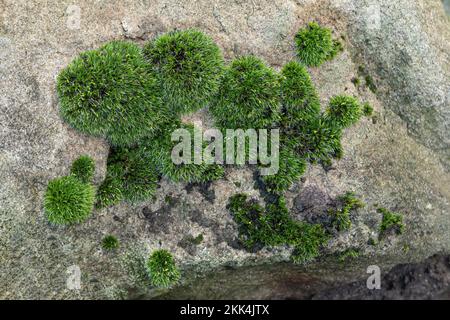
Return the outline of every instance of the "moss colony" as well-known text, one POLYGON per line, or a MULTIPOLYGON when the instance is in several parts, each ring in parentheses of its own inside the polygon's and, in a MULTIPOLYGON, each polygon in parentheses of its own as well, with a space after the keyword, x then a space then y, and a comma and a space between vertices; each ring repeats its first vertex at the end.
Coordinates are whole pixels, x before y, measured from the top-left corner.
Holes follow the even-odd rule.
MULTIPOLYGON (((224 128, 280 128, 280 169, 276 175, 259 177, 268 196, 264 207, 242 193, 231 197, 228 208, 239 227, 241 241, 248 250, 256 250, 266 246, 290 245, 293 249, 293 261, 302 263, 312 260, 320 254, 320 249, 332 235, 332 229, 338 232, 348 230, 351 224, 350 212, 363 205, 353 194, 346 194, 340 200, 340 205, 331 213, 332 225, 312 224, 293 220, 287 208, 283 194, 306 172, 308 163, 329 165, 333 159, 342 157, 343 151, 340 140, 344 129, 356 123, 363 114, 370 115, 373 109, 368 105, 362 106, 354 97, 336 96, 331 99, 327 108, 322 112, 317 92, 306 67, 319 65, 335 56, 343 47, 333 38, 330 30, 312 22, 295 36, 299 61, 288 62, 279 73, 254 56, 240 57, 225 66, 221 51, 211 38, 196 30, 177 31, 162 35, 148 42, 143 49, 133 43, 118 41, 111 42, 98 49, 82 53, 59 74, 57 84, 62 119, 83 133, 106 138, 111 144, 106 177, 95 193, 92 183, 95 162, 85 155, 73 163, 70 176, 50 181, 45 197, 45 212, 52 223, 68 223, 81 222, 89 216, 95 202, 97 207, 108 207, 123 201, 134 203, 152 199, 161 176, 177 182, 205 182, 222 178, 224 174, 223 166, 216 164, 173 164, 171 152, 176 142, 171 141, 171 131, 182 127, 192 132, 195 127, 181 122, 181 115, 208 106, 217 127, 224 128)), ((170 253, 164 250, 157 250, 148 258, 147 269, 154 286, 169 286, 177 282, 180 276, 170 253)), ((381 232, 400 224, 397 217, 386 213, 381 232)), ((112 236, 103 238, 102 247, 107 250, 118 248, 118 240, 112 236)))

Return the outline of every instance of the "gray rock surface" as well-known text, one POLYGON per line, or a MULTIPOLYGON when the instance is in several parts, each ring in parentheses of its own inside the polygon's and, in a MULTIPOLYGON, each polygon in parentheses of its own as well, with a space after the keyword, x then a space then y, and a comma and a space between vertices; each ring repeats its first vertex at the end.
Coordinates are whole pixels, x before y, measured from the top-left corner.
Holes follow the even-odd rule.
MULTIPOLYGON (((56 76, 78 53, 114 39, 129 39, 140 44, 160 33, 177 28, 196 27, 211 35, 221 48, 228 61, 242 54, 257 54, 277 69, 294 57, 293 37, 297 29, 313 19, 333 28, 335 36, 345 35, 345 51, 333 61, 311 71, 323 104, 334 94, 354 94, 373 105, 377 114, 373 120, 365 119, 345 133, 343 143, 346 155, 327 172, 318 167, 311 167, 303 179, 288 192, 287 199, 294 215, 299 219, 309 219, 320 200, 329 201, 348 190, 353 190, 369 204, 355 216, 352 230, 331 241, 325 250, 328 255, 356 245, 367 259, 354 267, 319 262, 306 271, 320 278, 326 268, 346 269, 349 279, 366 275, 362 264, 376 262, 385 266, 422 258, 434 252, 450 250, 449 97, 449 52, 450 26, 440 0, 392 1, 385 0, 195 1, 55 1, 39 2, 0 0, 0 198, 0 298, 96 298, 133 296, 147 291, 139 289, 129 276, 139 274, 126 268, 135 257, 159 247, 169 248, 186 271, 186 276, 223 265, 237 266, 287 260, 290 252, 287 248, 267 249, 254 253, 243 251, 236 243, 237 228, 225 207, 229 196, 237 192, 247 192, 258 198, 251 169, 229 169, 224 180, 205 186, 189 186, 162 181, 155 201, 136 205, 123 204, 95 212, 86 223, 68 227, 56 227, 47 223, 42 210, 42 200, 48 180, 68 173, 71 162, 81 154, 88 154, 95 158, 97 165, 96 183, 104 176, 108 147, 105 141, 80 134, 59 119, 55 85, 56 76), (376 236, 381 217, 374 209, 377 204, 404 214, 407 227, 402 237, 388 239, 376 246, 367 246, 368 239, 376 236), (363 87, 358 89, 350 82, 362 64, 374 79, 378 89, 376 94, 363 87), (123 244, 116 254, 107 254, 100 249, 101 238, 108 233, 116 234, 123 244), (80 266, 82 285, 81 290, 69 290, 66 285, 68 267, 80 266), (194 250, 183 245, 183 238, 204 234, 204 240, 194 250)), ((191 118, 211 124, 207 112, 203 110, 191 118)), ((150 296, 162 293, 152 290, 150 296)))

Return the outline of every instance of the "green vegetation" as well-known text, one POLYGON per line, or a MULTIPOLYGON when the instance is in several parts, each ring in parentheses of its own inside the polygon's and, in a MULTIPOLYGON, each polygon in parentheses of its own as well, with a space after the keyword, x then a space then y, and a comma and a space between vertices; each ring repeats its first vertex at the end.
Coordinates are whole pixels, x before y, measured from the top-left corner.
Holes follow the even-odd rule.
POLYGON ((364 66, 359 66, 358 69, 358 75, 365 79, 365 85, 368 89, 374 93, 377 93, 377 87, 372 77, 368 72, 364 66))
POLYGON ((118 147, 111 150, 108 158, 106 178, 103 183, 99 188, 98 195, 98 206, 103 207, 116 204, 122 200, 125 200, 133 203, 150 199, 154 195, 159 179, 159 174, 152 162, 142 156, 139 148, 122 148, 118 147))
POLYGON ((106 250, 113 250, 118 249, 120 244, 118 239, 115 236, 111 235, 106 235, 102 240, 102 248, 106 250))
POLYGON ((172 112, 179 113, 191 112, 205 106, 218 88, 219 79, 223 70, 224 61, 220 50, 213 40, 201 32, 196 30, 191 29, 189 30, 177 31, 168 33, 160 36, 146 45, 144 49, 145 56, 150 63, 151 67, 155 69, 159 76, 161 87, 165 102, 169 107, 172 112))
POLYGON ((367 102, 363 104, 362 109, 362 113, 365 115, 363 116, 369 117, 373 115, 373 111, 374 111, 373 107, 368 103, 367 102))
POLYGON ((262 177, 263 182, 264 181, 267 191, 276 194, 280 195, 290 188, 291 185, 296 181, 304 174, 307 165, 305 161, 301 158, 296 155, 293 151, 288 148, 283 148, 280 150, 279 161, 279 169, 277 173, 273 175, 267 175, 262 177))
POLYGON ((336 40, 333 42, 331 29, 322 27, 315 22, 311 22, 307 27, 299 30, 295 37, 295 40, 297 48, 297 53, 299 60, 307 66, 318 67, 324 62, 333 58, 342 50, 342 43, 336 40))
POLYGON ((194 134, 194 126, 185 124, 178 123, 173 125, 173 130, 167 130, 159 139, 144 142, 140 147, 140 151, 142 158, 153 162, 156 167, 162 175, 176 182, 205 182, 219 179, 223 177, 224 171, 222 166, 215 164, 208 165, 204 163, 198 164, 194 164, 194 145, 191 145, 191 163, 187 163, 175 164, 172 159, 171 154, 174 147, 179 142, 171 141, 171 132, 176 129, 185 129, 189 131, 192 137, 194 134))
POLYGON ((51 180, 48 184, 44 199, 44 207, 46 215, 49 221, 56 224, 68 224, 82 222, 92 213, 95 197, 95 189, 89 184, 84 183, 74 176, 67 176, 51 180))
POLYGON ((160 94, 156 76, 149 69, 138 46, 129 42, 113 41, 95 50, 84 52, 67 66, 58 76, 57 83, 61 116, 72 126, 83 133, 106 137, 113 145, 131 145, 144 136, 149 136, 165 122, 168 116, 159 98, 160 94))
POLYGON ((297 62, 289 62, 282 68, 281 75, 281 101, 283 109, 283 113, 281 122, 284 127, 288 129, 309 120, 311 117, 315 117, 320 114, 320 102, 314 85, 306 68, 297 62))
POLYGON ((350 215, 351 211, 356 210, 365 206, 363 202, 357 198, 353 192, 348 192, 338 198, 338 203, 336 209, 329 210, 329 213, 332 218, 332 226, 338 231, 348 231, 351 227, 351 222, 350 215))
POLYGON ((79 179, 84 183, 92 183, 93 178, 94 176, 95 168, 95 164, 94 160, 90 157, 86 155, 83 155, 73 162, 72 166, 71 167, 71 174, 73 175, 79 179))
POLYGON ((154 251, 149 258, 147 264, 147 269, 151 280, 151 284, 156 287, 169 287, 175 284, 179 281, 181 275, 170 252, 164 249, 160 249, 154 251))
POLYGON ((253 128, 257 129, 262 128, 271 128, 274 123, 279 120, 280 105, 279 102, 279 78, 275 71, 265 65, 263 61, 258 58, 251 56, 247 56, 235 60, 227 67, 221 80, 219 89, 210 107, 210 111, 214 117, 216 125, 220 128, 241 129, 253 128))
POLYGON ((380 228, 380 236, 384 236, 385 235, 389 232, 395 232, 395 234, 399 235, 403 233, 405 228, 405 224, 403 222, 403 216, 397 213, 392 212, 385 208, 378 208, 377 211, 383 215, 382 220, 382 222, 380 228))
POLYGON ((346 128, 356 123, 360 119, 362 111, 358 100, 353 97, 347 96, 335 96, 330 100, 329 105, 325 113, 327 118, 332 123, 337 124, 335 125, 342 128, 346 128))
POLYGON ((348 249, 344 251, 339 255, 339 260, 341 263, 358 258, 360 254, 358 249, 348 249))
POLYGON ((294 247, 294 252, 292 258, 295 263, 304 263, 312 260, 319 255, 320 247, 326 243, 328 238, 322 225, 304 223, 293 220, 290 216, 286 206, 284 197, 278 197, 277 201, 268 204, 265 209, 260 205, 254 201, 248 199, 247 195, 243 194, 236 194, 230 198, 228 206, 233 215, 234 219, 239 226, 240 240, 248 250, 253 250, 261 246, 274 246, 289 245, 294 247))

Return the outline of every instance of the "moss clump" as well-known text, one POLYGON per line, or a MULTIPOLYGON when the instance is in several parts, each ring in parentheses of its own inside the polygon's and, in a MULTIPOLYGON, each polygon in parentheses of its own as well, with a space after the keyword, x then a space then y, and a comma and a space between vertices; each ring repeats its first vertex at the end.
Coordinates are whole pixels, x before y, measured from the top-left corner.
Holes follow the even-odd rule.
POLYGON ((48 185, 44 200, 44 207, 46 215, 49 221, 56 224, 68 224, 81 222, 85 220, 92 212, 95 199, 95 189, 89 184, 84 183, 74 176, 65 176, 67 177, 58 178, 50 181, 48 185))
POLYGON ((94 160, 90 157, 86 155, 83 155, 73 162, 72 166, 71 167, 71 174, 73 175, 79 179, 84 183, 92 183, 93 178, 94 176, 95 168, 95 164, 94 160))
POLYGON ((326 116, 329 120, 329 121, 342 128, 346 128, 356 123, 360 119, 362 112, 361 107, 357 99, 353 97, 347 96, 335 96, 330 100, 328 108, 326 110, 326 116))
POLYGON ((144 51, 145 56, 158 74, 160 79, 164 99, 172 112, 179 113, 191 112, 205 106, 209 101, 212 95, 217 91, 219 79, 223 69, 224 61, 220 50, 213 40, 201 32, 196 30, 191 29, 189 30, 177 31, 162 35, 149 43, 145 46, 144 51))
POLYGON ((72 126, 83 133, 106 137, 113 145, 129 145, 134 143, 142 137, 151 135, 167 118, 167 113, 164 109, 159 97, 160 93, 156 77, 149 69, 138 46, 128 42, 118 41, 113 41, 95 50, 84 52, 67 66, 59 75, 57 81, 57 88, 59 97, 61 116, 72 126))
POLYGON ((342 49, 342 44, 338 41, 333 41, 331 29, 322 27, 315 22, 311 22, 307 27, 299 30, 295 37, 295 40, 297 48, 297 55, 300 61, 308 66, 317 67, 321 65, 322 63, 335 57, 342 49))
POLYGON ((304 173, 306 169, 306 161, 296 155, 292 150, 287 148, 283 148, 280 152, 279 157, 279 169, 276 174, 272 175, 263 176, 262 179, 264 181, 267 191, 272 193, 281 195, 284 192, 290 188, 292 184, 300 178, 304 173))
POLYGON ((107 235, 102 239, 102 243, 101 244, 103 249, 108 250, 114 250, 119 248, 120 243, 118 239, 115 236, 111 235, 107 235))
POLYGON ((374 111, 373 107, 368 103, 367 102, 363 104, 362 109, 362 113, 365 115, 363 116, 369 117, 373 115, 373 111, 374 111))
POLYGON ((311 224, 295 221, 290 216, 286 206, 284 197, 280 197, 273 203, 268 204, 265 209, 257 203, 248 199, 246 194, 238 194, 231 197, 228 206, 233 215, 234 219, 239 226, 240 238, 241 241, 247 249, 252 250, 262 246, 272 246, 289 245, 294 247, 294 252, 292 258, 294 262, 301 263, 307 262, 318 256, 320 247, 328 240, 328 238, 322 226, 315 224, 311 224))
POLYGON ((113 148, 110 153, 107 164, 107 172, 105 180, 99 188, 97 206, 102 207, 116 204, 122 200, 125 200, 133 203, 150 199, 154 195, 159 179, 159 174, 152 162, 142 156, 138 148, 113 148))
POLYGON ((354 210, 365 207, 365 204, 361 200, 357 198, 353 192, 348 192, 338 198, 338 203, 337 208, 333 210, 329 210, 329 213, 332 219, 332 227, 339 231, 346 231, 350 229, 352 224, 351 225, 350 213, 354 210))
POLYGON ((147 269, 151 280, 151 284, 156 287, 169 287, 177 283, 181 277, 180 273, 170 252, 161 248, 160 250, 156 250, 152 253, 147 262, 147 269))
POLYGON ((121 202, 124 198, 122 191, 123 189, 121 180, 107 173, 107 176, 98 189, 96 199, 97 197, 96 208, 103 208, 115 205, 121 202))
POLYGON ((281 75, 281 101, 283 109, 281 124, 282 123, 284 127, 290 128, 300 123, 307 121, 312 117, 316 117, 320 112, 320 102, 314 85, 306 68, 297 62, 289 62, 282 68, 281 75))
POLYGON ((339 255, 339 260, 341 263, 358 258, 360 254, 358 249, 348 249, 344 251, 339 255))
POLYGON ((298 154, 313 163, 322 162, 328 163, 332 158, 341 158, 343 153, 342 147, 341 145, 342 129, 321 116, 318 116, 311 119, 295 130, 291 135, 290 139, 294 141, 295 148, 298 154))
POLYGON ((270 128, 279 118, 280 107, 279 100, 279 83, 278 75, 261 60, 252 56, 246 56, 233 61, 230 66, 227 67, 221 80, 218 92, 211 105, 210 110, 218 127, 226 129, 270 128))
POLYGON ((170 130, 168 126, 165 132, 161 134, 160 138, 156 140, 144 142, 140 147, 140 151, 143 158, 153 162, 161 174, 173 181, 178 182, 206 182, 219 179, 224 176, 224 170, 222 166, 215 164, 207 164, 203 162, 200 164, 194 164, 194 144, 191 145, 191 163, 174 164, 171 154, 174 147, 179 142, 171 141, 171 132, 176 129, 185 129, 189 131, 192 138, 194 134, 194 126, 185 124, 178 123, 173 125, 170 130))
POLYGON ((378 208, 377 211, 383 215, 382 220, 382 222, 380 226, 380 235, 383 236, 389 232, 395 232, 395 234, 399 235, 403 233, 405 228, 405 224, 403 222, 403 216, 397 213, 392 212, 388 210, 385 208, 378 208))

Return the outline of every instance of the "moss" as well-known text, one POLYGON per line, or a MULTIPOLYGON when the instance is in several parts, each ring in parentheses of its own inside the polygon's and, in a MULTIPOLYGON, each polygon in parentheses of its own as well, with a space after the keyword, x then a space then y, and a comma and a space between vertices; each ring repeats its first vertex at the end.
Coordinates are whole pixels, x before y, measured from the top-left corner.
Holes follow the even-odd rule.
POLYGON ((347 96, 335 96, 330 100, 329 105, 327 109, 325 114, 328 120, 338 126, 342 128, 346 128, 354 124, 359 121, 362 112, 361 107, 357 99, 353 97, 347 96))
POLYGON ((318 225, 295 221, 290 216, 286 206, 284 197, 279 197, 272 203, 267 204, 265 209, 254 201, 248 199, 247 195, 243 194, 236 194, 230 198, 228 207, 232 214, 234 219, 239 226, 240 240, 248 250, 253 250, 263 246, 274 246, 289 245, 295 248, 292 258, 294 262, 300 263, 304 263, 312 260, 319 255, 320 248, 328 239, 328 238, 322 226, 318 225))
POLYGON ((376 246, 378 244, 377 240, 373 238, 369 238, 368 242, 367 244, 371 246, 376 246))
POLYGON ((341 263, 358 258, 360 254, 358 249, 348 249, 339 254, 339 260, 341 263))
POLYGON ((366 75, 365 78, 365 83, 366 85, 369 89, 371 91, 374 93, 377 93, 377 87, 373 79, 370 75, 366 75))
POLYGON ((293 141, 294 147, 297 153, 302 157, 312 163, 323 162, 328 162, 332 158, 341 158, 343 153, 341 142, 342 133, 342 129, 322 116, 318 116, 311 119, 302 126, 297 128, 291 135, 289 139, 293 141))
POLYGON ((365 206, 365 204, 355 196, 355 194, 351 192, 348 192, 338 198, 337 208, 329 211, 329 213, 332 219, 332 227, 339 231, 346 231, 350 229, 352 224, 351 225, 350 213, 354 210, 356 210, 365 206))
POLYGON ((165 101, 172 112, 179 113, 191 112, 205 106, 218 88, 219 78, 223 70, 224 61, 220 50, 210 37, 197 30, 191 29, 171 32, 160 36, 154 40, 147 43, 144 48, 144 53, 150 64, 158 73, 165 101))
POLYGON ((138 148, 112 148, 107 163, 107 172, 106 177, 99 189, 99 200, 98 205, 102 207, 116 204, 122 200, 125 200, 134 203, 150 199, 154 195, 159 179, 159 175, 157 169, 149 159, 143 158, 138 148))
POLYGON ((92 183, 93 178, 94 176, 95 168, 95 164, 94 160, 90 157, 86 155, 83 155, 73 162, 72 166, 71 167, 71 174, 73 175, 79 179, 84 183, 92 183))
POLYGON ((247 56, 235 60, 227 67, 221 80, 219 90, 210 107, 210 110, 218 127, 224 129, 270 128, 279 118, 280 112, 278 75, 269 67, 265 65, 263 61, 253 56, 247 56))
POLYGON ((355 87, 359 87, 361 85, 361 81, 359 77, 353 77, 355 78, 351 78, 353 79, 351 80, 355 87))
POLYGON ((222 178, 224 174, 224 170, 222 166, 215 164, 204 164, 206 163, 197 164, 193 163, 194 159, 194 146, 192 143, 191 156, 192 154, 191 163, 187 164, 175 164, 172 159, 171 155, 173 148, 178 142, 171 141, 171 135, 172 129, 179 129, 183 128, 190 131, 192 138, 194 134, 194 127, 190 125, 178 123, 173 125, 171 129, 167 128, 165 132, 161 134, 160 138, 155 140, 143 142, 139 148, 142 158, 152 161, 162 175, 175 182, 206 182, 216 180, 222 178))
POLYGON ((365 67, 361 65, 361 66, 358 67, 358 72, 359 76, 363 77, 365 81, 365 85, 368 89, 374 93, 377 93, 377 87, 372 77, 368 72, 365 67))
POLYGON ((120 244, 119 240, 114 236, 112 235, 106 235, 102 240, 101 244, 103 249, 108 250, 114 250, 118 248, 119 248, 120 244))
POLYGON ((366 102, 366 103, 363 104, 362 109, 362 113, 367 117, 371 117, 373 114, 374 109, 373 108, 370 104, 366 102))
POLYGON ((82 182, 77 178, 73 176, 69 176, 65 177, 59 178, 50 181, 47 187, 44 199, 44 207, 46 215, 49 221, 56 224, 65 224, 78 223, 84 221, 92 212, 95 199, 95 190, 90 184, 86 184, 82 182))
POLYGON ((152 253, 147 262, 147 269, 151 280, 151 284, 156 287, 170 287, 176 284, 179 280, 181 275, 170 252, 161 248, 160 250, 156 250, 152 253))
POLYGON ((403 217, 401 214, 392 212, 385 208, 378 208, 377 211, 383 215, 382 220, 382 222, 380 226, 380 236, 384 236, 385 235, 389 232, 393 232, 398 235, 402 234, 403 233, 405 228, 405 224, 403 222, 403 217))
POLYGON ((333 58, 343 49, 342 44, 338 41, 333 41, 331 29, 322 27, 315 22, 311 22, 307 27, 299 30, 295 37, 295 40, 297 48, 297 55, 300 61, 309 66, 318 67, 324 62, 333 58))
POLYGON ((57 83, 61 115, 63 119, 76 129, 87 134, 105 137, 114 145, 131 145, 144 136, 150 136, 167 119, 168 114, 161 102, 159 89, 156 76, 150 71, 138 46, 128 42, 118 41, 113 41, 95 50, 84 52, 70 63, 58 76, 57 83))
POLYGON ((283 114, 281 124, 285 127, 290 128, 307 121, 307 120, 320 114, 320 102, 314 85, 306 68, 297 62, 289 62, 282 68, 281 75, 281 102, 283 109, 283 114))
POLYGON ((262 179, 265 184, 267 191, 277 194, 281 194, 290 188, 292 184, 300 178, 304 173, 306 169, 306 162, 292 151, 292 150, 288 148, 284 148, 280 150, 279 159, 279 169, 276 174, 272 175, 263 176, 262 179))
MULTIPOLYGON (((344 47, 341 41, 337 40, 333 40, 333 47, 329 55, 328 60, 332 60, 333 59, 340 53, 344 51, 344 47)), ((345 40, 344 38, 343 40, 345 40)))

